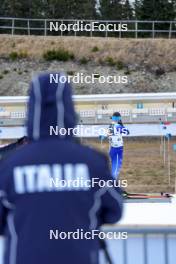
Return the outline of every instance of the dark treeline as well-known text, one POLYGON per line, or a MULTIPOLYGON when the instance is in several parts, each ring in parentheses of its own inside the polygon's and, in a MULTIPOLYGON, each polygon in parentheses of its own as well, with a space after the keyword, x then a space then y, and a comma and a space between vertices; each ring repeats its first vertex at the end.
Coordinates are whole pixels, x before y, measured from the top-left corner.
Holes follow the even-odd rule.
POLYGON ((97 19, 116 20, 127 19, 150 20, 174 20, 176 17, 176 0, 136 0, 132 2, 128 0, 73 0, 9 0, 0 0, 0 16, 5 17, 15 17, 38 18, 52 18, 75 19, 97 19))

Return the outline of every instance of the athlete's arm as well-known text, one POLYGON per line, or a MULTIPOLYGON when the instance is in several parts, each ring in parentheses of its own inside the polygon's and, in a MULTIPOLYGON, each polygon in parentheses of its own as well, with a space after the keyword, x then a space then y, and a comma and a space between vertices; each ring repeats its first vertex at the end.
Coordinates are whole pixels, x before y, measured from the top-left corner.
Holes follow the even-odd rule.
POLYGON ((121 126, 117 125, 116 129, 120 134, 125 135, 129 135, 130 133, 128 129, 123 125, 119 125, 121 126))
POLYGON ((107 130, 107 135, 108 137, 113 135, 113 131, 114 129, 112 124, 110 125, 109 126, 107 130))

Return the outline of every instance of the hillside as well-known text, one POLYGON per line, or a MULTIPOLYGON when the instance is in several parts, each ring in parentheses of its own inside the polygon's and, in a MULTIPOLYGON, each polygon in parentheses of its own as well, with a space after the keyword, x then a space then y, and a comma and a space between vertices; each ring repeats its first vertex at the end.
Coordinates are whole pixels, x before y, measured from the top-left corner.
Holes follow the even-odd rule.
POLYGON ((28 85, 32 75, 37 72, 44 71, 63 71, 72 76, 78 72, 86 75, 97 74, 97 76, 103 75, 128 76, 128 84, 109 84, 107 83, 101 84, 97 81, 93 84, 74 84, 75 94, 108 93, 149 92, 159 92, 176 91, 176 40, 171 40, 157 39, 153 40, 149 39, 141 39, 137 40, 133 39, 101 38, 71 37, 50 37, 16 36, 0 35, 0 95, 25 95, 27 92, 28 85), (46 60, 43 55, 52 50, 66 51, 71 56, 64 61, 54 60, 46 60))

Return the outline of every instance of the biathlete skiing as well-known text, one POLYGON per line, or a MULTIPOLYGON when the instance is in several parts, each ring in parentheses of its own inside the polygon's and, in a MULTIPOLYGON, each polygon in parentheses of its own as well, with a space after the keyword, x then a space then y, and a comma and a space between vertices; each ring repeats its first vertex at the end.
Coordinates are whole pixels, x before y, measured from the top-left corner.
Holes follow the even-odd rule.
POLYGON ((112 172, 113 178, 118 180, 119 174, 122 166, 123 158, 123 135, 127 135, 129 134, 129 130, 124 126, 122 121, 121 114, 118 112, 114 112, 111 118, 112 122, 108 129, 108 135, 110 147, 109 154, 111 160, 112 172))

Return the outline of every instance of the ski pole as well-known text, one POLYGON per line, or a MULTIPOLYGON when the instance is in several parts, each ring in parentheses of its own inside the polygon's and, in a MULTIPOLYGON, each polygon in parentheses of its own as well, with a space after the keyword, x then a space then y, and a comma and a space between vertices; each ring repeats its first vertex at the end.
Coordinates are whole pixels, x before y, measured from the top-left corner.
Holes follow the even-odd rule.
POLYGON ((165 167, 166 161, 166 140, 164 135, 164 140, 163 145, 164 143, 163 148, 163 161, 165 167))

